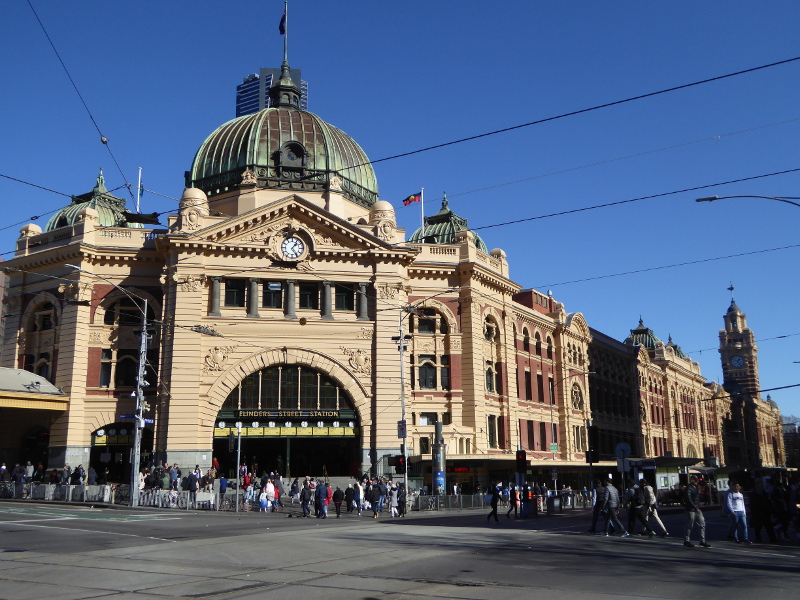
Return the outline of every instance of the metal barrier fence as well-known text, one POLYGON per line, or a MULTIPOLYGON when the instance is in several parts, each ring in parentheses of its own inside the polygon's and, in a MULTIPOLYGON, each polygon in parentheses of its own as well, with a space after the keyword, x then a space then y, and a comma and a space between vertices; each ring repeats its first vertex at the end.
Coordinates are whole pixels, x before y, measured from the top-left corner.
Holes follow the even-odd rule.
MULTIPOLYGON (((10 499, 51 502, 87 503, 109 504, 125 506, 130 504, 130 486, 125 484, 91 485, 68 485, 36 483, 36 482, 22 484, 3 481, 0 485, 0 499, 10 499)), ((181 509, 220 510, 219 494, 214 492, 201 492, 175 491, 155 489, 139 491, 139 505, 167 509, 181 509)), ((229 500, 223 504, 222 509, 235 510, 235 500, 229 500)), ((243 507, 248 506, 242 502, 243 507)))
MULTIPOLYGON (((472 509, 488 510, 490 506, 484 503, 484 494, 475 494, 473 495, 417 495, 410 501, 410 510, 417 511, 442 511, 472 509)), ((561 512, 565 510, 591 508, 591 497, 578 492, 552 494, 548 496, 537 496, 531 501, 536 501, 538 512, 561 512)), ((497 507, 507 510, 510 506, 509 498, 502 497, 497 507)))

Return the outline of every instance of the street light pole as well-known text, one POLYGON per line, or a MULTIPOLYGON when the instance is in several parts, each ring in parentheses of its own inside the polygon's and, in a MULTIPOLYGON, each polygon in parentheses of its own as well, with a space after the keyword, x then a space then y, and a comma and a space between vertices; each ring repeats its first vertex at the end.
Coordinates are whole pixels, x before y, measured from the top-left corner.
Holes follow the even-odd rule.
POLYGON ((408 495, 408 477, 407 446, 406 442, 407 436, 406 407, 405 409, 405 362, 404 358, 407 340, 410 340, 412 336, 404 333, 403 323, 404 313, 409 310, 409 306, 401 306, 399 315, 398 330, 399 335, 391 339, 398 342, 400 368, 401 406, 401 420, 398 426, 398 436, 401 440, 402 455, 404 468, 403 479, 404 490, 408 495))
POLYGON ((66 267, 92 275, 105 281, 127 296, 140 311, 142 315, 141 326, 141 334, 136 389, 133 395, 136 399, 134 434, 134 439, 131 459, 130 502, 130 507, 137 507, 139 503, 139 492, 138 488, 141 446, 141 431, 144 427, 143 413, 145 406, 143 389, 146 384, 145 377, 147 344, 149 337, 147 330, 147 299, 139 298, 145 303, 143 308, 134 300, 133 296, 124 289, 106 278, 74 265, 67 264, 66 267))

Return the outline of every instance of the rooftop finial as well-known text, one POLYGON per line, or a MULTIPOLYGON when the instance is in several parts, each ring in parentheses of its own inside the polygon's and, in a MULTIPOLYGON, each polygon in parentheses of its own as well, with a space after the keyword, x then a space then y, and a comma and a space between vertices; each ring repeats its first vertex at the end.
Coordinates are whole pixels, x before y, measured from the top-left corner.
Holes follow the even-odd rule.
POLYGON ((288 58, 288 0, 285 7, 279 26, 279 33, 284 36, 284 56, 281 68, 281 74, 279 80, 269 89, 270 103, 270 107, 286 107, 299 108, 301 91, 292 80, 288 58))
POLYGON ((446 193, 444 190, 443 195, 442 206, 442 210, 447 210, 449 209, 449 205, 446 193))
POLYGON ((644 327, 642 316, 640 314, 639 321, 639 328, 644 327))
POLYGON ((735 303, 734 300, 734 296, 733 291, 734 293, 734 287, 732 283, 733 282, 730 282, 730 286, 726 289, 731 292, 731 303, 732 305, 735 303))
POLYGON ((95 191, 102 193, 107 191, 105 186, 105 182, 102 168, 100 168, 98 176, 96 182, 95 191))

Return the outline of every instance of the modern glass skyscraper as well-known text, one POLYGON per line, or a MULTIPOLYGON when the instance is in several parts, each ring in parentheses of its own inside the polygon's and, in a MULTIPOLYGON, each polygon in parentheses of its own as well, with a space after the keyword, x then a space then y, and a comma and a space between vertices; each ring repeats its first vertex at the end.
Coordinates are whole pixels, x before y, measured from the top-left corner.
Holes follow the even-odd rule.
MULTIPOLYGON (((236 92, 236 117, 252 114, 270 106, 269 89, 280 77, 281 69, 260 68, 259 73, 250 74, 244 78, 242 84, 237 85, 236 92)), ((308 83, 301 78, 301 69, 290 69, 291 77, 301 90, 300 105, 301 110, 308 110, 308 83)))

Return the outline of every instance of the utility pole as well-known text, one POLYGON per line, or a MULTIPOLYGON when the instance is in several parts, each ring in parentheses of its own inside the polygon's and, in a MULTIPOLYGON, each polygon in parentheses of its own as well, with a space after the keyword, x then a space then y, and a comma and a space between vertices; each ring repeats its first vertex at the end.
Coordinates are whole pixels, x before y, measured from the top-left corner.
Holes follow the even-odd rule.
POLYGON ((392 337, 392 340, 398 342, 400 365, 401 411, 401 419, 398 425, 398 437, 401 441, 400 443, 402 452, 404 469, 403 478, 404 489, 408 495, 408 474, 407 451, 407 445, 405 441, 407 438, 407 428, 405 402, 405 358, 406 342, 413 337, 404 333, 403 322, 404 312, 409 312, 409 306, 403 306, 400 308, 398 329, 399 335, 392 337))
POLYGON ((145 378, 146 372, 147 348, 149 337, 147 330, 147 300, 143 298, 144 302, 142 313, 142 326, 140 340, 139 363, 138 367, 136 391, 134 393, 136 400, 134 434, 131 481, 131 507, 137 507, 139 503, 139 477, 142 431, 145 425, 143 414, 145 407, 143 388, 147 385, 145 378))

